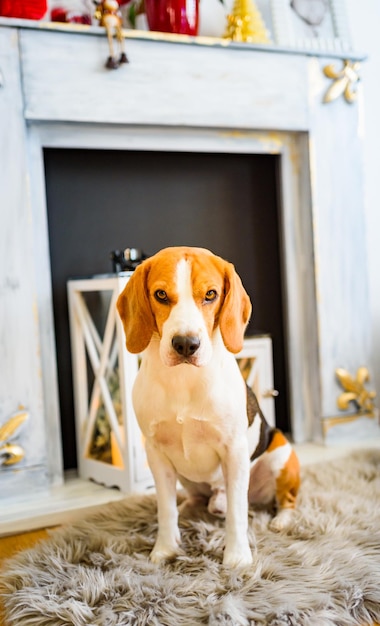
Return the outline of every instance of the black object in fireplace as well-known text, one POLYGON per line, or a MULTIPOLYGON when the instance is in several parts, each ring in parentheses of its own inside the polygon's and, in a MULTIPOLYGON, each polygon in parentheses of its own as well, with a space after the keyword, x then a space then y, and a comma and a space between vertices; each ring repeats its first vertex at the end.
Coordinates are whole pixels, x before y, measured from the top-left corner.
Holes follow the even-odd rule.
POLYGON ((141 249, 137 248, 126 248, 124 251, 114 250, 110 253, 110 257, 112 262, 113 268, 113 273, 119 273, 125 271, 132 271, 148 256, 141 249))

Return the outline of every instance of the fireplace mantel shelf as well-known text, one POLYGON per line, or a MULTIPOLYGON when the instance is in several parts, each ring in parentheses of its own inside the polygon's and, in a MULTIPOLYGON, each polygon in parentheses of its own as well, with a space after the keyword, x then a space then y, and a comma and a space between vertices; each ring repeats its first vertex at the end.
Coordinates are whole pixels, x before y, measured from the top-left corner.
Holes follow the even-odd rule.
MULTIPOLYGON (((176 45, 197 46, 236 50, 244 50, 248 53, 259 52, 318 57, 326 57, 360 62, 365 61, 367 55, 359 51, 348 49, 339 50, 308 48, 294 48, 271 44, 259 44, 229 41, 223 38, 200 36, 195 37, 165 33, 130 29, 124 29, 123 34, 127 40, 170 43, 176 45)), ((83 34, 90 36, 105 35, 105 29, 95 26, 43 21, 17 19, 0 17, 0 26, 12 26, 18 28, 67 33, 74 35, 83 34)))

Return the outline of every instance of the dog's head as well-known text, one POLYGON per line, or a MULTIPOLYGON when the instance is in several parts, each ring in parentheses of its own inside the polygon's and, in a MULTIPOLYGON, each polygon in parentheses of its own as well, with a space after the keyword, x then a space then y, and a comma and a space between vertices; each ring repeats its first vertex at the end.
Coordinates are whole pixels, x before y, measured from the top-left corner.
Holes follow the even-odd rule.
POLYGON ((206 249, 186 247, 174 247, 162 250, 139 265, 131 277, 117 301, 117 308, 124 326, 127 349, 133 353, 139 353, 147 347, 153 337, 160 341, 160 353, 163 363, 170 366, 187 363, 199 366, 206 365, 212 354, 212 338, 218 326, 226 348, 231 352, 236 353, 242 349, 244 332, 251 313, 251 304, 249 298, 233 265, 216 256, 206 249))

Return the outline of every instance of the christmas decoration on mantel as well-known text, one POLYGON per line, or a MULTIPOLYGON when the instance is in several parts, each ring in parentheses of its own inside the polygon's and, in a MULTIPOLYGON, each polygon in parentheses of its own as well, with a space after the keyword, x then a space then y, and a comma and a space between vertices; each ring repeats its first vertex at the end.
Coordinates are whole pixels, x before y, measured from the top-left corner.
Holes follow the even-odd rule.
POLYGON ((235 0, 232 8, 232 12, 227 17, 227 26, 223 38, 239 42, 266 44, 271 43, 266 27, 260 12, 253 0, 235 0))
POLYGON ((94 0, 96 7, 94 16, 98 21, 100 26, 105 27, 108 41, 110 55, 105 63, 105 67, 109 69, 116 69, 122 64, 129 63, 125 51, 124 38, 122 24, 122 16, 120 10, 119 2, 116 0, 102 0, 98 2, 94 0), (118 42, 120 50, 120 54, 119 58, 116 57, 114 49, 114 35, 118 42))
POLYGON ((25 19, 38 20, 42 18, 46 12, 47 8, 47 0, 0 0, 0 16, 25 19))
POLYGON ((301 20, 311 27, 314 36, 318 38, 318 28, 324 20, 328 11, 328 0, 314 0, 311 2, 308 0, 291 0, 290 5, 291 8, 301 20))

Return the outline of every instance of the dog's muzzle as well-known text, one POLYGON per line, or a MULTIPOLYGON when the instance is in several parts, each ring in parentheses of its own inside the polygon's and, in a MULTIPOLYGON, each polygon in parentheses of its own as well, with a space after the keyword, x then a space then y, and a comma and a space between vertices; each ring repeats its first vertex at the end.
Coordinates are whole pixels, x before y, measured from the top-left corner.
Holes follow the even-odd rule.
POLYGON ((175 335, 172 339, 172 345, 173 349, 177 352, 177 354, 186 359, 192 356, 196 353, 200 346, 200 340, 197 336, 187 335, 175 335))

